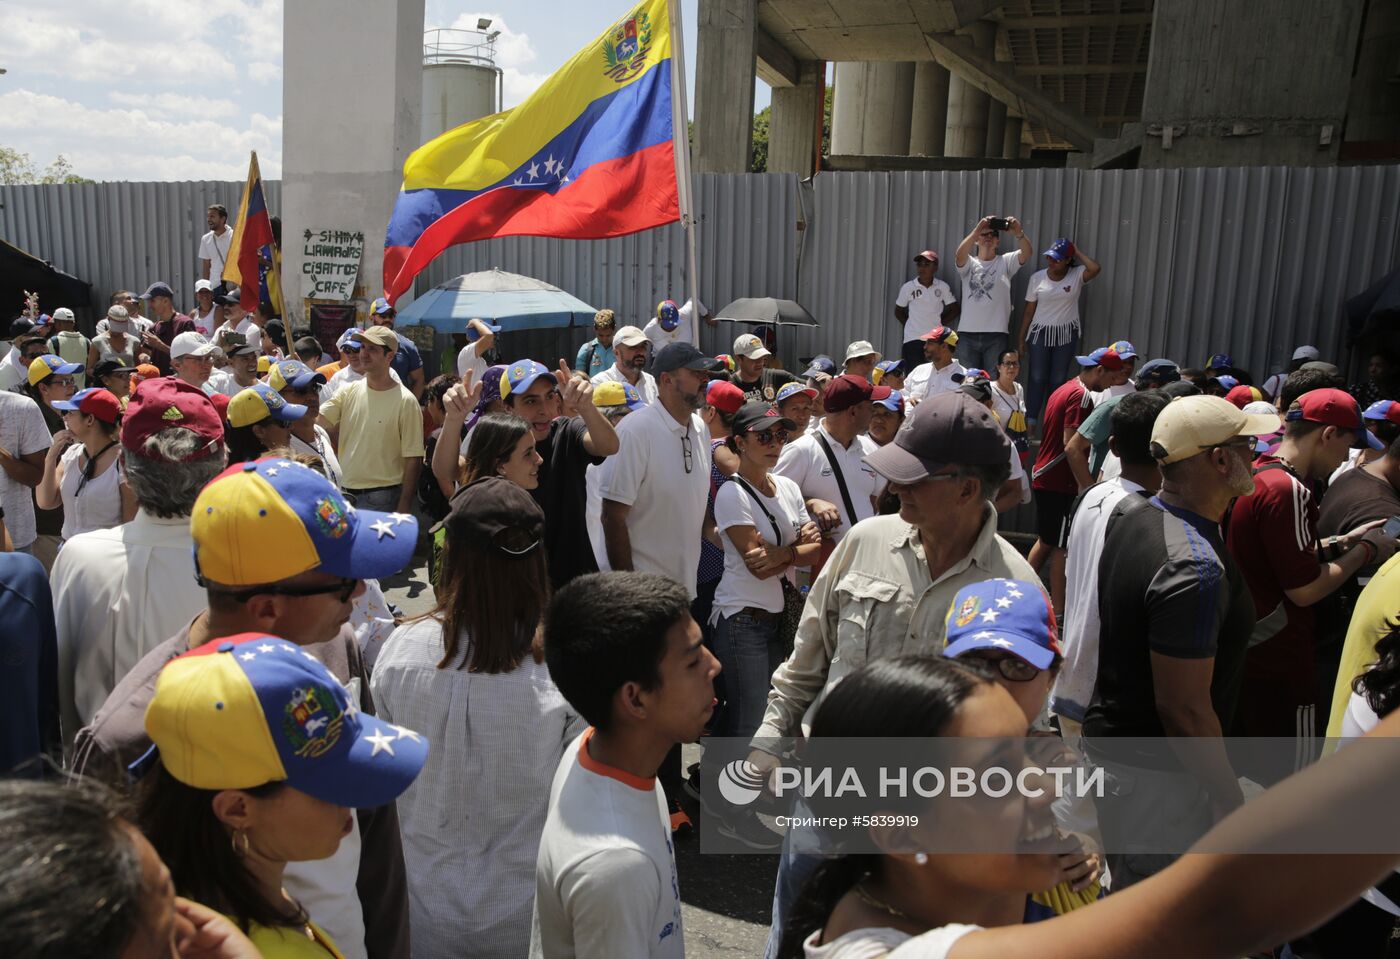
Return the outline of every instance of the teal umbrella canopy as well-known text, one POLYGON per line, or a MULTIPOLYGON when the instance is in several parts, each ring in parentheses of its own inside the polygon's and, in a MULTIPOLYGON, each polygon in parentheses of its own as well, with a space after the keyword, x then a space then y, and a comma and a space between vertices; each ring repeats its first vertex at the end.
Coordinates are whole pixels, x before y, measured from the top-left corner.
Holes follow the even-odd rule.
POLYGON ((590 325, 597 311, 576 297, 543 281, 497 269, 462 275, 431 289, 397 314, 397 325, 427 325, 443 333, 464 333, 470 320, 476 318, 501 326, 504 331, 557 328, 590 325))

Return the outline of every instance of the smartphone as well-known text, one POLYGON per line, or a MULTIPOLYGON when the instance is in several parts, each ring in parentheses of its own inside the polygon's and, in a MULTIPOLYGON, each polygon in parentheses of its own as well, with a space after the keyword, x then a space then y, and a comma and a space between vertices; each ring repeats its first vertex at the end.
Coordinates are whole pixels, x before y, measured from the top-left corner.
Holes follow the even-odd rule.
POLYGON ((1385 524, 1382 530, 1383 534, 1388 538, 1393 539, 1400 539, 1400 516, 1392 516, 1385 524))
POLYGON ((1010 219, 1003 217, 989 217, 989 225, 991 229, 999 231, 1005 231, 1009 229, 1010 225, 1010 219))

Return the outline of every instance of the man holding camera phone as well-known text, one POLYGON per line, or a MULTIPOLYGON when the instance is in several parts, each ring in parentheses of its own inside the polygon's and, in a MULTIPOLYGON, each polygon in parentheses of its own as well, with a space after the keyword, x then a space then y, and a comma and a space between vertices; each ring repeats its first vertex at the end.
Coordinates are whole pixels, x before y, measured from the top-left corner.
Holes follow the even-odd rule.
POLYGON ((959 342, 965 365, 990 370, 996 369, 1002 352, 1008 348, 1011 307, 1011 277, 1032 257, 1032 245, 1018 218, 984 216, 955 250, 955 263, 962 285, 963 306, 958 327, 959 342), (1018 249, 1004 254, 997 254, 1001 231, 1009 231, 1017 241, 1018 249))

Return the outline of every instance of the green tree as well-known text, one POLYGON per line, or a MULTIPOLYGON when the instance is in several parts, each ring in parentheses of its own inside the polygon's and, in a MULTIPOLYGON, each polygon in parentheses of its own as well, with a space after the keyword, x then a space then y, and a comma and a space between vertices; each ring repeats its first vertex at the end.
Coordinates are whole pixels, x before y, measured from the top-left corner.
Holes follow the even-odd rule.
MULTIPOLYGON (((751 172, 759 173, 766 172, 769 149, 771 114, 771 106, 762 109, 753 116, 752 136, 751 172)), ((832 90, 828 87, 825 91, 821 148, 821 154, 824 158, 829 155, 831 128, 832 90)))
POLYGON ((88 183, 95 181, 76 175, 69 160, 60 153, 49 166, 41 170, 36 165, 30 155, 10 148, 0 146, 0 184, 10 185, 17 184, 43 184, 88 183))

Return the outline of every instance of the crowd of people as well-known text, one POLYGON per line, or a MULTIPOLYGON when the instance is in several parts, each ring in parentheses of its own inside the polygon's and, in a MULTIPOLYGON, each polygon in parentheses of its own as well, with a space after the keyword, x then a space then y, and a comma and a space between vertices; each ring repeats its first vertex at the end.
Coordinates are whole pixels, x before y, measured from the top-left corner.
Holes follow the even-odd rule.
POLYGON ((890 360, 865 339, 783 370, 762 331, 741 333, 720 357, 694 345, 704 305, 664 300, 645 324, 602 309, 571 364, 505 355, 500 326, 471 319, 433 378, 385 299, 370 304, 369 322, 324 345, 217 285, 226 226, 211 208, 205 271, 182 314, 169 284, 118 293, 90 339, 67 308, 15 318, 0 366, 0 621, 6 634, 0 796, 0 953, 9 956, 566 957, 683 956, 686 945, 674 848, 715 770, 705 757, 683 769, 682 747, 713 737, 741 741, 760 780, 782 762, 772 743, 797 739, 1057 736, 1111 776, 1119 800, 1072 809, 1028 803, 1019 853, 815 855, 792 849, 760 807, 701 808, 728 842, 780 856, 767 956, 809 959, 1008 956, 1386 956, 1400 910, 1389 849, 1365 856, 1160 853, 1142 838, 1169 820, 1183 841, 1301 837, 1395 785, 1395 768, 1345 749, 1276 786, 1224 737, 1285 737, 1312 760, 1320 741, 1400 733, 1400 400, 1400 364, 1381 352, 1351 388, 1313 346, 1298 346, 1289 369, 1257 379, 1228 355, 1143 359, 1126 339, 1082 352, 1078 298, 1103 268, 1066 237, 1046 248, 1012 337, 1011 279, 1036 249, 1017 217, 983 217, 955 251, 959 291, 936 277, 938 253, 924 249, 893 304, 903 348, 890 360), (381 585, 423 561, 429 566, 431 610, 406 618, 381 585), (1000 532, 1006 513, 1034 509, 1034 543, 1000 532))

